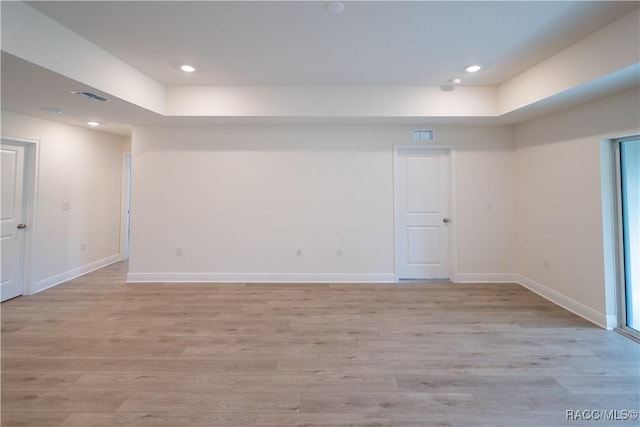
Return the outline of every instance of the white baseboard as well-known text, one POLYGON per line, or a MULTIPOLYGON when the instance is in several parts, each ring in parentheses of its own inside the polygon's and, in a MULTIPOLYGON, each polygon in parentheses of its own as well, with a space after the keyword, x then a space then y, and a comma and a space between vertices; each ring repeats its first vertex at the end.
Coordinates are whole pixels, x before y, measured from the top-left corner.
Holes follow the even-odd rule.
POLYGON ((459 283, 518 283, 517 278, 518 275, 514 273, 457 273, 454 282, 459 283))
POLYGON ((517 282, 523 286, 553 303, 587 320, 604 329, 610 330, 614 328, 617 322, 614 316, 607 316, 593 309, 558 292, 532 280, 522 275, 518 275, 517 282))
POLYGON ((36 282, 34 286, 36 288, 31 290, 30 294, 32 295, 60 284, 76 278, 83 275, 107 266, 120 261, 121 259, 120 253, 100 260, 81 266, 60 274, 36 282))
POLYGON ((204 282, 217 283, 391 283, 395 282, 395 274, 340 273, 220 273, 128 273, 127 278, 127 283, 200 283, 204 282))
POLYGON ((617 315, 607 315, 606 318, 606 329, 609 330, 613 330, 619 326, 618 324, 618 320, 617 315))

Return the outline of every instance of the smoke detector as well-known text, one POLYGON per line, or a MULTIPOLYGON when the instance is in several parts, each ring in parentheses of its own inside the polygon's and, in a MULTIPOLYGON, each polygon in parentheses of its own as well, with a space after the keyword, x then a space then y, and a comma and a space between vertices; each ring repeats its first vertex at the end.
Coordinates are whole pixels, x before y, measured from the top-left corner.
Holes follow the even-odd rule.
POLYGON ((327 13, 334 14, 340 14, 344 9, 344 5, 342 2, 338 1, 328 1, 325 5, 325 10, 327 13))

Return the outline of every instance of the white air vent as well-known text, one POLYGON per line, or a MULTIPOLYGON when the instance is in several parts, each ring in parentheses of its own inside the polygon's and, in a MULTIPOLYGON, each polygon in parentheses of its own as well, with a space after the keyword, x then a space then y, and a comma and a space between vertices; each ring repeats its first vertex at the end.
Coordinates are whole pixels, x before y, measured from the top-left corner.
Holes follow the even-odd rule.
POLYGON ((107 101, 106 97, 89 92, 85 91, 71 91, 72 94, 84 97, 84 98, 88 99, 102 102, 107 101))
POLYGON ((412 133, 412 140, 415 141, 431 141, 434 139, 434 135, 433 130, 421 129, 414 129, 412 133))

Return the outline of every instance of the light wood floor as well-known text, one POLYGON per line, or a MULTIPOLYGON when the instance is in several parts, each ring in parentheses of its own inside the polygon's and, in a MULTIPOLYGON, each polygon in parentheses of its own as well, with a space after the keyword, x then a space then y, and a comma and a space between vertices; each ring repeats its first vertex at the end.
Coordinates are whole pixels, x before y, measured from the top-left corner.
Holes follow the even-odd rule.
POLYGON ((2 426, 105 426, 259 426, 264 427, 335 426, 486 426, 637 425, 634 421, 567 422, 566 410, 639 409, 640 346, 616 333, 601 330, 517 285, 451 284, 351 285, 124 284, 126 265, 117 264, 34 296, 17 298, 2 305, 2 426))

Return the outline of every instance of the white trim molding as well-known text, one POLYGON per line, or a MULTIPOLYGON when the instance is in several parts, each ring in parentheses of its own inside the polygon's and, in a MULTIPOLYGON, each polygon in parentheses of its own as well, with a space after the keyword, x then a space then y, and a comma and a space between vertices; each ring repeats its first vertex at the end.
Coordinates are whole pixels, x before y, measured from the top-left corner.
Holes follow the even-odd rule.
POLYGON ((35 288, 31 294, 34 294, 89 273, 120 261, 121 259, 121 254, 116 254, 96 261, 50 277, 46 279, 36 282, 35 288))
POLYGON ((120 233, 120 248, 121 260, 125 261, 129 259, 130 251, 129 230, 130 232, 130 211, 131 189, 131 167, 132 157, 131 152, 124 152, 122 155, 122 168, 121 191, 121 210, 120 233))
POLYGON ((517 282, 526 288, 539 295, 551 302, 587 320, 604 329, 611 330, 617 322, 614 316, 608 316, 593 309, 537 282, 524 276, 519 273, 517 282))
POLYGON ((607 315, 606 318, 606 330, 613 330, 618 327, 618 316, 616 315, 607 315))
POLYGON ((127 278, 127 283, 395 283, 395 275, 390 273, 287 273, 128 273, 127 278))

